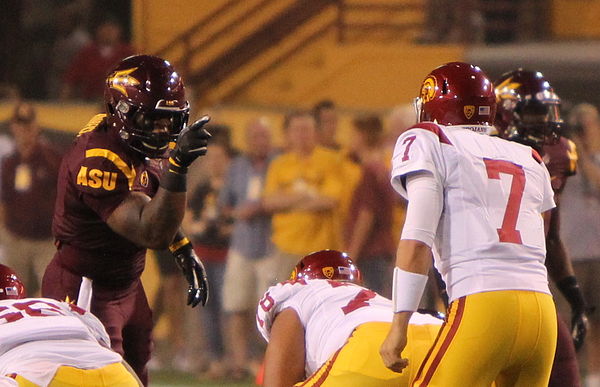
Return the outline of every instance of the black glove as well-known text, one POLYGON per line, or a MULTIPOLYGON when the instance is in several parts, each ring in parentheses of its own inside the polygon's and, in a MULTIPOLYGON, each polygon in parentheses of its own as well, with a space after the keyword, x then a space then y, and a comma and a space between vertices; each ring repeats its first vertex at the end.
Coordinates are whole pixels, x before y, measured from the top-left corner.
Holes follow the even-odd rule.
POLYGON ((208 142, 211 136, 209 132, 203 128, 205 124, 209 122, 210 117, 205 116, 188 126, 186 126, 178 135, 175 147, 171 153, 170 158, 170 168, 174 169, 176 172, 184 174, 195 159, 206 154, 207 150, 208 142))
POLYGON ((172 253, 175 258, 176 262, 181 269, 189 285, 188 290, 187 305, 194 307, 200 303, 204 306, 208 300, 209 292, 209 286, 205 268, 202 263, 193 250, 191 243, 187 243, 172 253))
POLYGON ((589 327, 589 323, 585 312, 582 311, 577 313, 573 312, 572 314, 571 327, 571 333, 576 352, 582 347, 589 327))
POLYGON ((586 336, 589 324, 586 314, 592 309, 587 308, 586 304, 578 284, 575 276, 568 276, 557 282, 557 286, 570 305, 572 314, 571 323, 571 333, 575 349, 578 350, 582 347, 586 336))

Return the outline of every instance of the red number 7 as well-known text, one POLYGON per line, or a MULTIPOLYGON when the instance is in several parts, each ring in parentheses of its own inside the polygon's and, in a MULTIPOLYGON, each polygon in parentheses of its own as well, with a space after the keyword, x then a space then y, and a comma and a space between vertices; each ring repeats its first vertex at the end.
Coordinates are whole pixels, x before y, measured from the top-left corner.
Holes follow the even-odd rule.
POLYGON ((409 151, 411 146, 415 140, 416 138, 417 137, 413 135, 408 137, 403 141, 403 145, 406 144, 407 144, 404 152, 403 157, 401 161, 405 161, 409 160, 409 151))
POLYGON ((509 243, 522 244, 520 231, 516 229, 516 225, 526 180, 524 172, 521 166, 508 161, 488 159, 484 158, 484 161, 489 179, 500 179, 500 173, 508 174, 512 176, 512 180, 510 192, 501 228, 497 229, 500 242, 505 242, 509 243))
POLYGON ((351 301, 350 300, 346 306, 342 307, 342 310, 344 313, 346 315, 358 309, 369 305, 368 301, 376 296, 376 294, 374 291, 366 289, 362 289, 351 301))

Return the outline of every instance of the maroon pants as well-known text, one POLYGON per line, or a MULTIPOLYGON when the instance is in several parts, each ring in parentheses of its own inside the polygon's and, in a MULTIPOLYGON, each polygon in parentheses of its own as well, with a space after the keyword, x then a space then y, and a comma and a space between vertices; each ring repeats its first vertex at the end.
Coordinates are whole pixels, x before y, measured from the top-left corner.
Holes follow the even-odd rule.
POLYGON ((580 378, 578 364, 574 345, 572 340, 570 331, 567 325, 558 314, 558 334, 556 352, 550 379, 549 383, 549 387, 580 387, 580 378))
MULTIPOLYGON (((152 350, 152 315, 141 281, 137 279, 127 286, 114 289, 97 282, 93 282, 93 293, 91 301, 91 312, 102 321, 110 337, 112 349, 122 355, 136 373, 144 385, 148 386, 148 371, 146 366, 152 350)), ((64 300, 68 296, 70 300, 76 300, 82 278, 61 265, 56 255, 46 269, 42 282, 42 296, 59 300, 64 300)))

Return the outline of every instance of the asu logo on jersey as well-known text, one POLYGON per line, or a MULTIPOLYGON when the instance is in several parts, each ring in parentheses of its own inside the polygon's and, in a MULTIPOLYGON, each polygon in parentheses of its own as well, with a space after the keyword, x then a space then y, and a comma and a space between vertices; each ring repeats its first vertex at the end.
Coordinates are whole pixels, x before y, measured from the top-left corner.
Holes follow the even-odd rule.
POLYGON ((112 191, 116 188, 117 174, 116 172, 110 172, 101 170, 95 168, 89 169, 85 166, 81 166, 77 176, 76 184, 93 188, 101 188, 108 191, 112 191))

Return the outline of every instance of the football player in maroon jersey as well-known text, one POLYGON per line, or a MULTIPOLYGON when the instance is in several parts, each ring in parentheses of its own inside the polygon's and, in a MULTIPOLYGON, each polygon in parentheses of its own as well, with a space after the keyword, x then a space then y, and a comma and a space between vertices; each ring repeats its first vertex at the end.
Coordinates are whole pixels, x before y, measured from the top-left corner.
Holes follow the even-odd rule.
POLYGON ((110 72, 105 85, 106 114, 95 115, 79 133, 71 149, 64 158, 60 170, 53 225, 57 251, 44 276, 42 287, 43 296, 61 300, 78 298, 78 291, 83 275, 93 280, 92 311, 104 324, 110 336, 113 349, 124 356, 146 386, 148 382, 146 363, 149 359, 152 346, 152 316, 140 279, 145 263, 146 249, 171 249, 188 282, 188 305, 205 304, 208 296, 208 284, 202 263, 194 253, 190 242, 178 231, 184 214, 186 198, 186 171, 196 158, 205 154, 210 135, 203 127, 209 117, 204 117, 188 127, 189 106, 181 77, 168 61, 153 56, 139 55, 125 58, 110 72))
POLYGON ((586 304, 576 279, 571 262, 566 252, 560 236, 560 197, 569 176, 576 174, 577 155, 574 143, 561 135, 562 120, 560 114, 560 99, 541 72, 519 69, 505 74, 494 84, 497 98, 497 107, 496 126, 501 137, 531 146, 542 155, 550 174, 556 207, 552 210, 547 226, 546 246, 547 250, 546 264, 549 275, 570 305, 572 313, 570 330, 560 317, 558 325, 559 330, 556 355, 549 386, 579 386, 579 372, 575 351, 583 345, 588 325, 586 314, 586 304))

